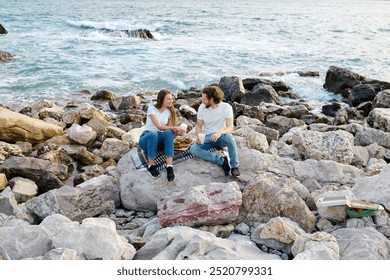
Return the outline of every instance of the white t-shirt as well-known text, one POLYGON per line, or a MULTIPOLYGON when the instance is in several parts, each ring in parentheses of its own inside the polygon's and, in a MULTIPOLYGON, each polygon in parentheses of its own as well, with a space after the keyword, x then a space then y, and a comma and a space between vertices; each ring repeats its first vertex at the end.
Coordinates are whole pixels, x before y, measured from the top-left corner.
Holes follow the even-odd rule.
POLYGON ((198 119, 203 120, 204 124, 204 129, 206 134, 215 133, 220 131, 226 128, 226 123, 225 119, 229 118, 233 119, 233 110, 231 105, 222 101, 219 106, 215 109, 211 108, 212 107, 206 108, 203 102, 199 107, 197 117, 198 119))
POLYGON ((158 110, 154 105, 152 105, 148 107, 147 114, 147 118, 144 130, 147 131, 160 131, 153 123, 149 115, 156 115, 157 119, 159 120, 161 125, 167 125, 168 121, 171 116, 171 113, 169 109, 167 107, 161 114, 158 110))

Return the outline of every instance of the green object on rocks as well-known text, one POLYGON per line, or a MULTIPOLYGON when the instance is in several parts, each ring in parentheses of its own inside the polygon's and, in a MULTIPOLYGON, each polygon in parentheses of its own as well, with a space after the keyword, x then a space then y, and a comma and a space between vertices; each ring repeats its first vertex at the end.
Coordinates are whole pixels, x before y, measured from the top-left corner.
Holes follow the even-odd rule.
POLYGON ((380 210, 366 209, 357 208, 353 208, 347 207, 346 210, 347 215, 351 218, 360 218, 366 216, 375 216, 380 214, 380 210))

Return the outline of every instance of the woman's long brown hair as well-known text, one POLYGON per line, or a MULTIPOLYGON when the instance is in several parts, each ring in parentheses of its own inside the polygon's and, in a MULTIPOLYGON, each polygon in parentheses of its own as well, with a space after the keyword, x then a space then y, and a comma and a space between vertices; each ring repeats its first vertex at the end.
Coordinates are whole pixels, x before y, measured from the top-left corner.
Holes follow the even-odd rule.
MULTIPOLYGON (((171 94, 173 97, 173 95, 169 90, 163 89, 159 91, 157 97, 157 101, 156 108, 159 109, 162 107, 164 99, 167 94, 171 94)), ((170 111, 171 112, 172 126, 176 126, 176 112, 172 102, 172 105, 169 107, 168 108, 170 111)))

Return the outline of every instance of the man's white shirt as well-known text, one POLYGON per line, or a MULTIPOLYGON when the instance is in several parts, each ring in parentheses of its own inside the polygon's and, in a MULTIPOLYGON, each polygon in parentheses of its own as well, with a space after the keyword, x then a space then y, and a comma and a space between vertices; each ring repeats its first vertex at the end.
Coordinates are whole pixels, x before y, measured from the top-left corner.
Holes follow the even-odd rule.
POLYGON ((206 108, 203 102, 199 107, 197 117, 199 120, 203 120, 204 124, 204 129, 206 134, 215 133, 220 131, 226 128, 226 119, 229 118, 233 119, 233 110, 231 105, 222 101, 219 106, 215 109, 211 108, 213 107, 206 108))

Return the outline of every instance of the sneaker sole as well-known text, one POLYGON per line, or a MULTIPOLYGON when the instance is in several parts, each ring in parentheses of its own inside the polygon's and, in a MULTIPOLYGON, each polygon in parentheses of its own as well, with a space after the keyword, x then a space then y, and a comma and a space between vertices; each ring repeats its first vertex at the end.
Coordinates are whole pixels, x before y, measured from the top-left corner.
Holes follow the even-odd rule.
POLYGON ((148 173, 152 178, 156 179, 160 177, 161 175, 160 173, 158 176, 154 176, 148 172, 148 173))

